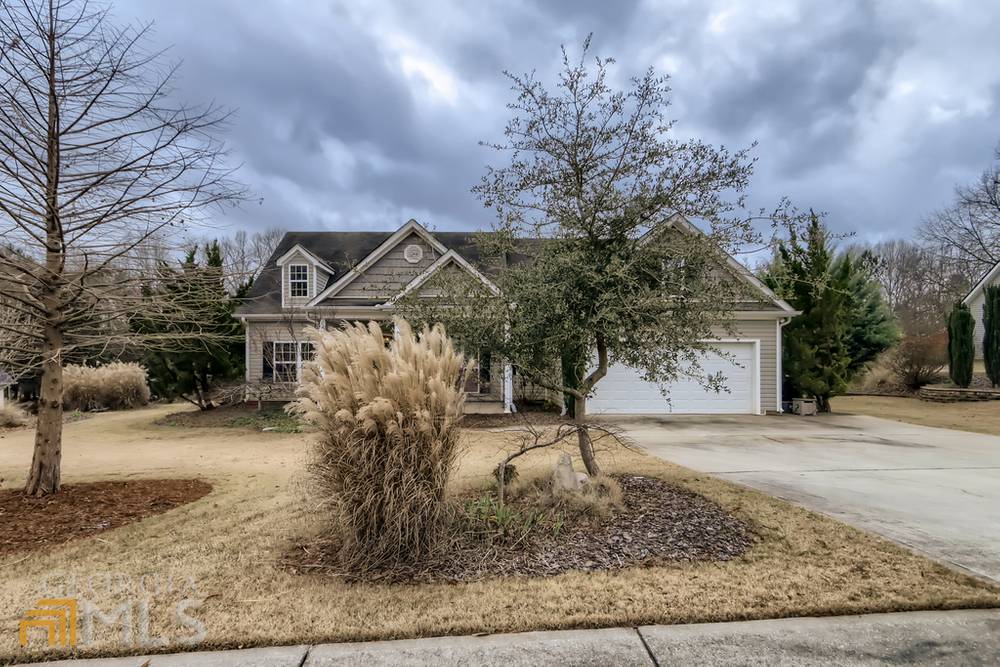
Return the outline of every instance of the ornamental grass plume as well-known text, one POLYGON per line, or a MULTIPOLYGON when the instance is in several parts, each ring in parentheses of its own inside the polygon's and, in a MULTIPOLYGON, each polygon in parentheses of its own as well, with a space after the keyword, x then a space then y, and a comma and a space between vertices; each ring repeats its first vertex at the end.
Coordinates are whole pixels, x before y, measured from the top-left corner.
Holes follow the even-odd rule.
POLYGON ((64 409, 85 411, 94 410, 118 410, 135 408, 147 404, 150 398, 146 369, 139 364, 115 362, 96 367, 77 365, 66 366, 63 371, 64 392, 63 397, 64 409))
POLYGON ((304 368, 297 400, 288 408, 321 431, 309 470, 322 496, 321 503, 331 513, 340 563, 357 575, 413 562, 431 551, 439 534, 445 511, 445 490, 459 452, 459 427, 465 398, 464 381, 470 367, 440 324, 415 335, 405 321, 397 319, 395 336, 387 342, 378 323, 350 324, 337 331, 309 331, 315 345, 315 360, 304 368))

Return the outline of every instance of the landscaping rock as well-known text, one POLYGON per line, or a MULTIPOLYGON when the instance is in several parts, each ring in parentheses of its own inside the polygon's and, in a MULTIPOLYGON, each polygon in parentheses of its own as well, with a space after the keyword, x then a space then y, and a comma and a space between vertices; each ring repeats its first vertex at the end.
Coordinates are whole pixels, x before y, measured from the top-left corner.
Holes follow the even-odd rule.
POLYGON ((553 472, 553 491, 557 493, 563 491, 575 491, 579 489, 581 481, 573 469, 571 457, 566 453, 561 453, 553 472))

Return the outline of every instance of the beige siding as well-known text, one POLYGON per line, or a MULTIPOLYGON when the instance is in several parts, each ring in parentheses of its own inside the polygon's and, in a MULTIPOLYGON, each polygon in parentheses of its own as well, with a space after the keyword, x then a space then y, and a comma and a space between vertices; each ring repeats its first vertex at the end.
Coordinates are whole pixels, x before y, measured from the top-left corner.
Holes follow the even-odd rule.
POLYGON ((778 361, 777 352, 778 348, 777 335, 778 328, 775 318, 764 320, 737 320, 734 324, 735 332, 729 332, 720 327, 714 334, 720 339, 735 339, 760 340, 760 365, 759 369, 761 390, 760 403, 762 411, 774 411, 779 409, 778 402, 779 381, 777 369, 778 361))
POLYGON ((983 359, 983 340, 985 332, 983 318, 985 303, 985 290, 979 293, 976 298, 970 302, 970 310, 975 321, 974 339, 975 345, 975 359, 983 359))
MULTIPOLYGON (((281 321, 248 321, 246 325, 247 348, 246 382, 252 386, 263 382, 263 351, 265 342, 306 342, 308 338, 303 332, 306 327, 319 327, 316 321, 289 318, 281 321)), ((491 366, 491 381, 488 393, 470 394, 467 401, 475 403, 503 401, 503 365, 500 359, 493 356, 491 366)), ((286 390, 276 389, 267 396, 272 400, 286 400, 293 397, 294 387, 290 385, 286 390)), ((326 323, 328 329, 337 325, 333 320, 326 323)))
POLYGON ((284 307, 303 307, 324 287, 328 276, 326 272, 318 269, 305 256, 297 252, 282 265, 282 290, 284 307), (290 282, 290 265, 305 265, 308 270, 308 295, 304 297, 291 297, 290 282))
POLYGON ((246 327, 248 357, 246 366, 247 370, 246 379, 248 383, 260 382, 263 377, 263 347, 265 342, 294 342, 308 340, 302 332, 307 326, 316 326, 316 322, 285 320, 272 322, 248 321, 246 327))
POLYGON ((388 299, 396 295, 411 281, 441 256, 418 235, 414 233, 410 235, 371 266, 364 273, 342 289, 333 299, 342 298, 388 299), (405 248, 410 245, 417 245, 423 249, 423 256, 418 263, 410 263, 404 257, 405 248))

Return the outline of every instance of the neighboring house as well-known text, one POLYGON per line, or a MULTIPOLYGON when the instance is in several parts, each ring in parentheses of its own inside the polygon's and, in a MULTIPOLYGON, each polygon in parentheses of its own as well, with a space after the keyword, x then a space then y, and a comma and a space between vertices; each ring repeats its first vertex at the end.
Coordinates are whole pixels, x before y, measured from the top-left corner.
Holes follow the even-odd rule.
MULTIPOLYGON (((391 334, 394 301, 416 291, 441 270, 459 270, 493 290, 498 290, 490 278, 518 260, 518 256, 482 262, 473 233, 457 232, 432 233, 412 219, 394 232, 287 232, 250 291, 248 302, 236 312, 246 327, 246 376, 250 400, 289 400, 303 364, 313 357, 312 345, 302 333, 305 327, 332 328, 345 321, 381 321, 387 336, 391 334)), ((599 383, 588 406, 589 412, 606 414, 715 413, 755 414, 781 409, 781 326, 797 313, 733 258, 727 258, 734 277, 748 281, 761 297, 735 312, 735 335, 727 334, 722 326, 713 342, 724 354, 711 354, 702 365, 707 373, 721 372, 727 377, 727 392, 706 391, 696 381, 684 380, 669 386, 669 404, 656 385, 644 381, 637 370, 615 365, 599 383)), ((509 412, 530 388, 529 383, 515 382, 515 371, 499 359, 486 360, 470 379, 467 412, 509 412)), ((671 224, 689 233, 702 233, 680 216, 673 216, 671 224)))
POLYGON ((975 321, 975 331, 974 335, 976 359, 983 359, 983 341, 985 332, 983 319, 985 300, 985 290, 987 286, 1000 285, 1000 261, 984 275, 963 300, 963 303, 969 307, 975 321))

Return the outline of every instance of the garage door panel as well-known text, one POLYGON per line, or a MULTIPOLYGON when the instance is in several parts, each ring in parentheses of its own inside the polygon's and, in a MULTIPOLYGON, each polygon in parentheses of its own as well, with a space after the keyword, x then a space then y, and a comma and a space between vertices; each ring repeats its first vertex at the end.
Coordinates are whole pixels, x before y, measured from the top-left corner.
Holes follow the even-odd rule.
POLYGON ((695 379, 684 377, 668 385, 666 397, 658 385, 644 381, 639 371, 623 365, 612 365, 607 374, 597 385, 594 394, 588 403, 588 413, 600 414, 729 414, 754 412, 758 378, 755 366, 755 345, 751 342, 721 343, 714 345, 729 357, 724 357, 714 352, 706 353, 701 369, 706 375, 720 373, 725 377, 723 390, 717 392, 703 387, 695 379))

